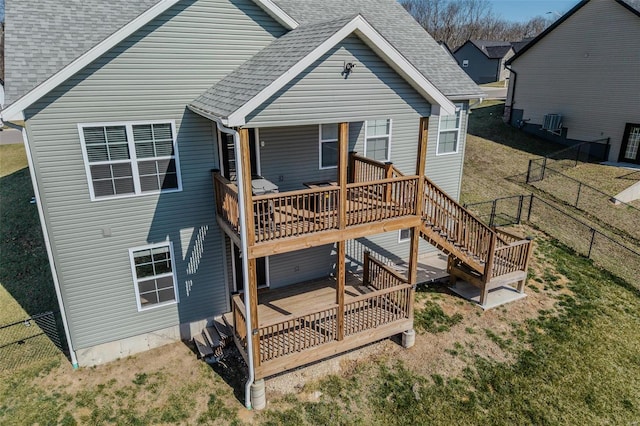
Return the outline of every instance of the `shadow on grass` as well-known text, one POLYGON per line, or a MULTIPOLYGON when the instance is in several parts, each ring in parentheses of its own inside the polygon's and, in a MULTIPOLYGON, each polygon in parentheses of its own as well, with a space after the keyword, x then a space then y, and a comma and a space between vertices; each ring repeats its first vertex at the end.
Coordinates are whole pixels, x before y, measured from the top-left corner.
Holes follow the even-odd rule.
POLYGON ((475 108, 469 118, 468 133, 500 144, 506 146, 537 156, 544 156, 553 152, 566 148, 566 146, 554 143, 537 138, 509 125, 503 121, 504 103, 499 104, 475 108))
MULTIPOLYGON (((0 263, 0 283, 14 300, 31 316, 47 311, 55 311, 58 306, 40 224, 36 205, 29 203, 33 196, 33 191, 28 168, 24 168, 6 176, 0 178, 0 251, 2 259, 0 263)), ((0 300, 4 304, 10 301, 0 300)), ((16 322, 24 318, 15 318, 16 322)))

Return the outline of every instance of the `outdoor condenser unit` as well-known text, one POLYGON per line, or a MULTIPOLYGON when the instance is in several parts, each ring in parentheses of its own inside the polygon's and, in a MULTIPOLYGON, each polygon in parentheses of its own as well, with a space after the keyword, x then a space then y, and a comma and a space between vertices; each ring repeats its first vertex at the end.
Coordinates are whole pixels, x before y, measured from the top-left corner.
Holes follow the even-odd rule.
POLYGON ((562 129, 562 115, 558 114, 548 114, 544 116, 544 123, 541 129, 560 136, 562 129))

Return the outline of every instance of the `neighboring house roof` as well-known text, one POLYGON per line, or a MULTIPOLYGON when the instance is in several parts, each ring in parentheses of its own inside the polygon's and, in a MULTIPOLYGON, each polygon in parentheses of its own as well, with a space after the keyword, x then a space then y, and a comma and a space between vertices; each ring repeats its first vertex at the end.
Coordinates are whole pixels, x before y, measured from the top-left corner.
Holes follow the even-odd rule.
POLYGON ((528 37, 530 38, 525 38, 520 41, 516 42, 512 42, 511 44, 513 48, 515 53, 517 53, 524 48, 527 44, 533 40, 533 37, 528 37))
MULTIPOLYGON (((500 59, 504 57, 509 51, 512 47, 512 44, 509 42, 500 41, 478 40, 469 40, 464 44, 471 43, 478 49, 486 56, 490 59, 500 59)), ((455 50, 455 53, 462 48, 462 46, 455 50)))
MULTIPOLYGON (((55 0, 22 0, 8 2, 6 13, 7 33, 5 44, 8 61, 6 73, 8 103, 14 102, 28 94, 34 99, 35 88, 46 93, 57 81, 48 81, 57 76, 62 79, 75 68, 84 65, 83 58, 91 59, 90 54, 102 54, 101 49, 111 42, 114 46, 123 37, 146 24, 163 10, 167 9, 181 0, 141 0, 135 1, 115 0, 108 2, 97 0, 70 0, 66 2, 55 0)), ((412 17, 394 0, 276 0, 253 0, 288 29, 295 28, 294 23, 305 24, 322 22, 328 17, 342 17, 360 14, 435 86, 443 93, 453 99, 480 97, 484 94, 412 17)), ((24 101, 25 106, 32 103, 24 101)))
POLYGON ((198 113, 224 120, 226 125, 231 127, 245 124, 246 116, 296 77, 309 66, 352 33, 357 34, 424 97, 434 104, 440 105, 444 111, 451 114, 455 113, 455 106, 411 64, 401 55, 360 14, 354 17, 344 18, 318 24, 302 25, 277 39, 211 88, 188 106, 198 113))
MULTIPOLYGON (((508 65, 514 62, 542 39, 588 3, 591 0, 583 0, 576 5, 541 33, 522 48, 511 58, 505 63, 508 65)), ((637 16, 640 17, 640 0, 612 0, 624 7, 637 16)))

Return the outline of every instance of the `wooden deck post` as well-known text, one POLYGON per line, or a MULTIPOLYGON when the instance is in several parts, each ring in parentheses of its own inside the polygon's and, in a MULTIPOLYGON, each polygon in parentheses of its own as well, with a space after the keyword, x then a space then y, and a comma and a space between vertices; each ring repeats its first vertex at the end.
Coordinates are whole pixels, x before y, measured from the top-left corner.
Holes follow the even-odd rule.
POLYGON ((530 265, 531 256, 533 252, 533 239, 529 237, 525 238, 529 241, 526 251, 526 255, 524 267, 525 277, 526 278, 518 282, 517 289, 518 293, 524 293, 524 290, 528 273, 529 263, 530 265))
MULTIPOLYGON (((339 123, 338 133, 338 148, 339 152, 338 171, 338 182, 340 187, 338 207, 338 219, 339 229, 345 229, 347 224, 347 193, 349 128, 348 122, 339 123)), ((337 241, 337 279, 336 288, 337 318, 337 340, 341 342, 344 338, 344 325, 345 314, 344 310, 346 270, 346 240, 337 241)))
POLYGON ((368 251, 364 251, 363 262, 363 285, 367 287, 370 283, 370 252, 368 251))
MULTIPOLYGON (((253 204, 252 181, 250 154, 250 150, 249 129, 243 128, 239 130, 241 163, 235 172, 242 174, 243 187, 238 189, 243 191, 245 207, 245 223, 241 223, 240 226, 245 226, 247 231, 248 244, 249 248, 255 244, 255 228, 253 204)), ((260 365, 260 339, 257 333, 258 329, 258 314, 257 273, 256 258, 249 257, 249 253, 242 253, 242 255, 247 257, 249 273, 248 280, 248 287, 244 290, 250 292, 250 305, 244 308, 250 311, 252 335, 247 337, 247 339, 252 339, 253 347, 253 354, 246 354, 253 357, 255 367, 260 365)))
MULTIPOLYGON (((425 182, 425 170, 427 150, 429 117, 422 117, 420 120, 417 160, 416 167, 416 175, 420 176, 416 188, 415 207, 416 215, 422 218, 423 210, 423 206, 425 182)), ((416 285, 417 281, 417 269, 419 249, 420 230, 421 225, 411 229, 410 253, 408 278, 411 285, 416 285)))
POLYGON ((355 156, 357 155, 357 151, 351 151, 350 153, 349 151, 348 172, 348 183, 354 183, 355 181, 355 175, 356 169, 355 171, 356 163, 355 156))
POLYGON ((485 269, 482 281, 483 281, 481 290, 480 299, 480 305, 484 306, 488 295, 488 284, 492 278, 494 258, 495 256, 495 251, 497 244, 497 233, 494 228, 490 241, 488 254, 487 259, 484 267, 485 269))
POLYGON ((249 288, 244 290, 250 292, 250 306, 246 308, 249 309, 251 314, 251 323, 252 335, 246 337, 252 339, 253 348, 253 353, 247 355, 253 356, 254 366, 260 366, 260 337, 258 333, 259 325, 258 316, 258 303, 257 280, 257 262, 255 258, 252 259, 248 259, 249 265, 249 288))
MULTIPOLYGON (((393 163, 391 162, 385 162, 384 167, 385 179, 389 179, 393 178, 393 163)), ((386 202, 390 202, 392 198, 392 194, 393 184, 391 183, 387 183, 386 186, 383 200, 386 202)))
POLYGON ((248 242, 249 248, 255 244, 255 228, 253 202, 252 185, 251 164, 250 160, 249 129, 244 128, 239 130, 240 142, 240 152, 242 160, 239 169, 236 170, 236 173, 242 173, 243 181, 243 188, 238 189, 243 191, 245 205, 246 223, 240 224, 240 226, 246 226, 248 238, 248 242))

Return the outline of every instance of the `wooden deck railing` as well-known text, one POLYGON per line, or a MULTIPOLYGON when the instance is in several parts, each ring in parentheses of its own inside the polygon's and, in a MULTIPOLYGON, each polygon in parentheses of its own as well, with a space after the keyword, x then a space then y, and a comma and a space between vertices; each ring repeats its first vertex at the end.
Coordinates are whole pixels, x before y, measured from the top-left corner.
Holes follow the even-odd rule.
POLYGON ((247 342, 245 308, 244 304, 241 300, 239 296, 232 297, 232 307, 234 335, 237 340, 245 351, 246 356, 247 342))
POLYGON ((381 180, 370 182, 347 184, 347 225, 357 225, 397 217, 416 214, 416 190, 419 176, 407 176, 381 180))
POLYGON ((411 294, 413 290, 411 285, 406 284, 389 288, 362 295, 349 300, 345 305, 345 337, 365 331, 374 329, 383 325, 399 320, 410 318, 411 312, 412 299, 411 294))
POLYGON ((239 213, 238 190, 237 186, 232 182, 225 178, 218 172, 213 172, 213 177, 214 189, 217 213, 220 217, 228 223, 234 231, 239 232, 239 213))
POLYGON ((426 222, 431 226, 441 230, 452 240, 465 249, 473 256, 484 262, 488 261, 493 230, 483 223, 460 205, 452 198, 428 179, 425 178, 425 193, 423 209, 423 215, 426 222))
POLYGON ((363 268, 363 285, 372 287, 377 290, 381 290, 400 286, 409 283, 408 279, 403 276, 397 271, 393 270, 391 267, 372 257, 371 256, 369 251, 364 251, 363 268))
POLYGON ((531 241, 527 240, 521 240, 496 248, 495 251, 492 267, 492 277, 497 277, 518 271, 525 271, 526 273, 529 255, 529 251, 531 246, 531 241))
POLYGON ((382 162, 358 155, 356 152, 351 152, 349 159, 349 183, 356 183, 367 182, 386 179, 396 178, 404 176, 391 162, 382 162))
POLYGON ((326 187, 257 196, 253 198, 255 219, 256 242, 268 241, 281 238, 300 236, 326 230, 338 228, 338 214, 337 205, 339 194, 339 186, 326 187))
POLYGON ((337 310, 337 305, 332 305, 320 311, 312 311, 298 315, 289 315, 265 325, 259 327, 260 345, 260 363, 267 361, 337 340, 337 328, 336 324, 337 310))

